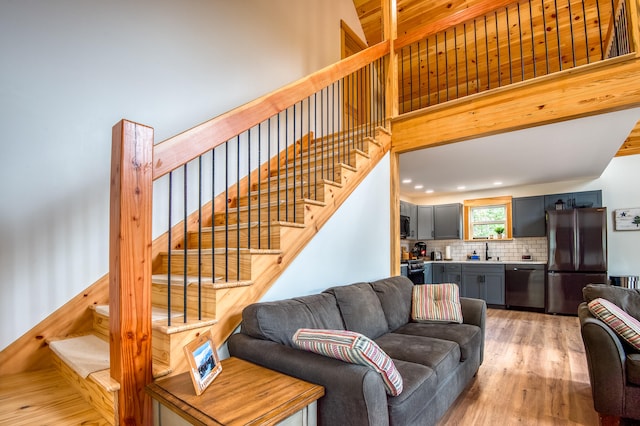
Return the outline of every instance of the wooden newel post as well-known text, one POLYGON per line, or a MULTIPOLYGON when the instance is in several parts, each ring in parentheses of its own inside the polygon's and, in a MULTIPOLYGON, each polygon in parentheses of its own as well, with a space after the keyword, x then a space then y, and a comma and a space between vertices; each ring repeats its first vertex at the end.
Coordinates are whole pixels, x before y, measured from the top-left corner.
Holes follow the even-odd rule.
POLYGON ((151 306, 152 184, 153 128, 123 120, 113 126, 112 141, 110 227, 110 269, 109 273, 110 325, 110 358, 111 376, 120 383, 115 422, 122 425, 152 425, 151 401, 143 388, 152 381, 151 306))

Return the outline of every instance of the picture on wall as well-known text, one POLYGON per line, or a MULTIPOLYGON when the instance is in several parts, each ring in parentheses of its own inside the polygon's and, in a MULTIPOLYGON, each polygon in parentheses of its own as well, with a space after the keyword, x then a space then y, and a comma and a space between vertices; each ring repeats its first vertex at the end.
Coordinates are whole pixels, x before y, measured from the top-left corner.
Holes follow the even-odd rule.
POLYGON ((623 209, 619 209, 615 210, 615 231, 634 230, 640 230, 640 208, 627 208, 623 209))

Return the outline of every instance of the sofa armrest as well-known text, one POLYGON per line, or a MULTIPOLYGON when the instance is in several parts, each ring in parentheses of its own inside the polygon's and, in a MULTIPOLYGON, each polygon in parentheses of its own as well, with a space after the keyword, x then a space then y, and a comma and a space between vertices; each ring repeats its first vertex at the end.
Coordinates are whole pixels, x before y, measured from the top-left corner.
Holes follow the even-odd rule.
POLYGON ((480 353, 480 365, 483 361, 485 338, 485 334, 486 312, 487 308, 485 300, 470 298, 460 297, 460 301, 463 315, 463 321, 464 323, 478 326, 481 330, 482 335, 480 353))
POLYGON ((387 397, 382 379, 378 373, 364 366, 351 364, 313 353, 293 348, 271 341, 254 338, 238 332, 231 336, 228 342, 228 348, 231 355, 315 384, 324 386, 326 395, 318 401, 318 424, 345 424, 345 419, 349 419, 348 425, 363 425, 387 426, 389 421, 387 406, 387 397))
POLYGON ((626 355, 620 339, 606 324, 593 316, 590 312, 586 303, 582 303, 577 310, 581 327, 581 333, 585 349, 595 410, 603 415, 624 416, 626 375, 625 368, 626 355))

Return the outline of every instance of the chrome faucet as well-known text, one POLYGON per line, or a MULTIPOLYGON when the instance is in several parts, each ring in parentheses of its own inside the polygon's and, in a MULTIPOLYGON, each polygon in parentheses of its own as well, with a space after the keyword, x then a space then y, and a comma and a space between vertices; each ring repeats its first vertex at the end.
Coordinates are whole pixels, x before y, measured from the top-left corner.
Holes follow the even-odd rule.
POLYGON ((487 261, 491 259, 492 257, 489 256, 489 248, 488 243, 487 241, 485 248, 485 260, 487 261))

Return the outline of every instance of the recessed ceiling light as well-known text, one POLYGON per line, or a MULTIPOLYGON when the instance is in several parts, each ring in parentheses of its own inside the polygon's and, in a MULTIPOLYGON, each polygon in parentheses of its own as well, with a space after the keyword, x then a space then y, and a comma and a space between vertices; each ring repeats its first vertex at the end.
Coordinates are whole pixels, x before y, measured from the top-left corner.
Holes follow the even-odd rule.
POLYGON ((429 194, 434 192, 434 190, 432 189, 428 189, 424 192, 429 194))
POLYGON ((408 179, 403 179, 402 182, 404 184, 408 184, 412 182, 412 180, 407 178, 408 179))
POLYGON ((495 181, 493 184, 497 186, 500 185, 501 185, 504 183, 500 181, 495 181))
POLYGON ((424 186, 420 184, 418 186, 417 184, 414 188, 418 190, 423 188, 424 186))
POLYGON ((456 188, 459 190, 464 190, 466 187, 467 186, 461 185, 456 188))

